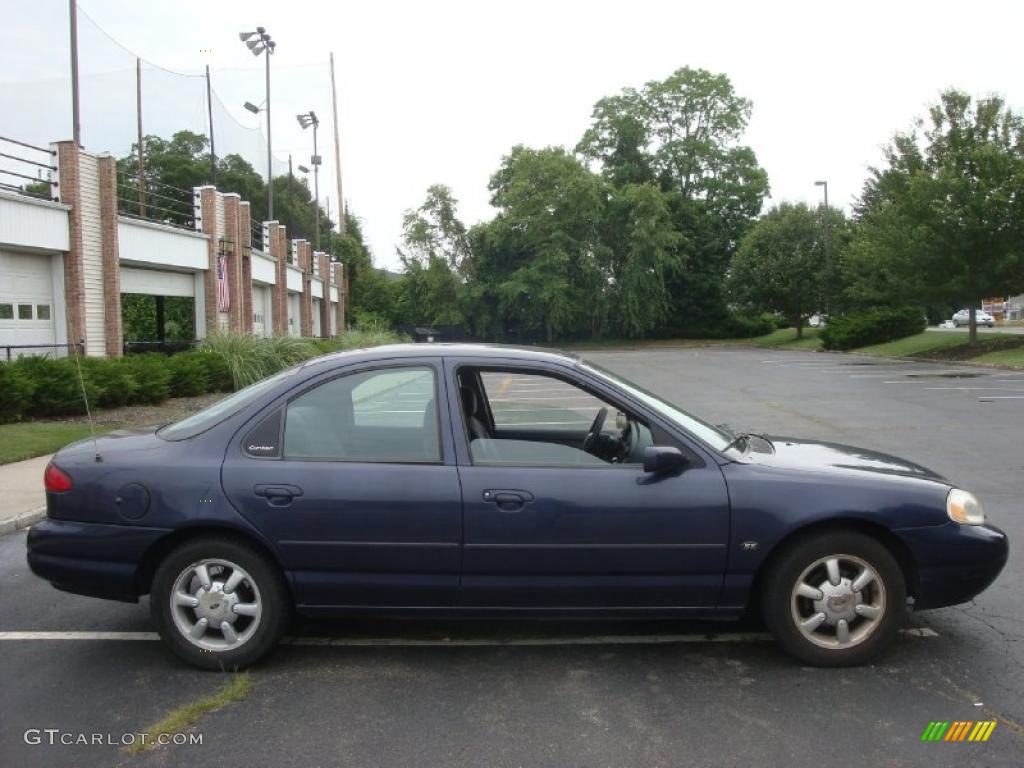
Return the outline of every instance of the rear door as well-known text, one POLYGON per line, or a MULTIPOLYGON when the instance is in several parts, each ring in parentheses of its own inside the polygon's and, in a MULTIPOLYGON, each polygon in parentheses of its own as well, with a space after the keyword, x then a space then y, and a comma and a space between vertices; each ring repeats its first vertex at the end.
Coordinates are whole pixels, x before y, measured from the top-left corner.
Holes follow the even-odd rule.
POLYGON ((224 488, 240 512, 277 546, 293 581, 298 603, 308 607, 368 606, 417 607, 451 605, 456 603, 460 563, 461 499, 448 419, 443 397, 444 385, 436 358, 385 365, 372 365, 324 376, 267 411, 245 428, 226 458, 223 471, 224 488))
POLYGON ((477 360, 448 360, 449 390, 468 373, 478 373, 486 388, 494 431, 490 438, 471 440, 459 396, 450 398, 464 504, 464 544, 461 604, 474 607, 497 607, 624 610, 664 608, 705 610, 716 604, 724 575, 729 525, 729 504, 724 478, 717 464, 692 446, 680 445, 692 461, 678 475, 658 476, 643 472, 642 464, 604 462, 579 448, 596 411, 608 406, 612 425, 619 410, 646 421, 662 445, 669 436, 635 408, 630 409, 592 381, 585 389, 574 372, 513 364, 489 370, 477 360))

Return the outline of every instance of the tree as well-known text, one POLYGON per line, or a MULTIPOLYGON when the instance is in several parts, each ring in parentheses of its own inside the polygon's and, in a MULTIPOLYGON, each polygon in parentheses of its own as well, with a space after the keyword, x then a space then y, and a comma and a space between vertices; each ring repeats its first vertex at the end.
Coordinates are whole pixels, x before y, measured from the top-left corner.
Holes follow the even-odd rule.
POLYGON ((976 308, 984 297, 1011 294, 1024 288, 1024 120, 1007 108, 999 96, 974 101, 965 93, 951 89, 930 109, 927 121, 919 121, 916 130, 897 135, 886 150, 887 167, 872 170, 856 210, 859 221, 858 236, 846 265, 849 272, 856 280, 854 292, 892 302, 894 292, 925 302, 952 302, 970 307, 970 343, 977 343, 976 308))
POLYGON ((464 276, 470 265, 470 250, 467 231, 457 214, 458 202, 448 187, 437 183, 428 188, 425 202, 416 211, 406 211, 403 217, 403 241, 406 248, 405 252, 399 251, 400 256, 426 262, 436 258, 445 262, 452 271, 464 276))
POLYGON ((616 188, 655 181, 666 196, 672 225, 679 235, 676 246, 676 269, 665 273, 666 286, 673 300, 672 315, 713 319, 725 314, 722 286, 728 262, 750 224, 759 213, 768 188, 767 174, 758 164, 754 150, 739 143, 751 112, 751 102, 736 95, 727 76, 685 66, 663 81, 651 81, 639 90, 628 88, 595 104, 591 125, 576 148, 586 159, 599 164, 603 178, 616 188))
POLYGON ((491 203, 499 212, 483 233, 478 233, 475 242, 485 250, 475 256, 474 270, 477 280, 490 285, 489 294, 497 300, 504 333, 531 333, 539 330, 550 343, 557 336, 592 334, 601 322, 602 305, 600 300, 610 277, 603 269, 605 247, 598 236, 607 195, 606 184, 560 146, 536 150, 517 145, 506 158, 490 181, 491 203))
POLYGON ((802 337, 804 319, 823 306, 829 278, 824 226, 828 227, 829 247, 841 249, 846 236, 845 218, 840 210, 819 207, 815 212, 802 203, 794 204, 784 203, 772 210, 755 224, 744 238, 730 265, 728 281, 728 293, 737 304, 756 311, 771 311, 780 313, 796 326, 798 338, 802 337))

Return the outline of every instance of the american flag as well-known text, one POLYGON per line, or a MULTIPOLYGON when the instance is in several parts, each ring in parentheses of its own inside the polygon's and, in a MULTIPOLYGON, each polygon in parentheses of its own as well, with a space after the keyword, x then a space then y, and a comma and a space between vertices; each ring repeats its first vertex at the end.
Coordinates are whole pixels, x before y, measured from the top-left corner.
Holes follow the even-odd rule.
POLYGON ((217 262, 217 293, 218 311, 223 312, 229 311, 230 305, 230 294, 227 276, 226 257, 219 254, 217 262))

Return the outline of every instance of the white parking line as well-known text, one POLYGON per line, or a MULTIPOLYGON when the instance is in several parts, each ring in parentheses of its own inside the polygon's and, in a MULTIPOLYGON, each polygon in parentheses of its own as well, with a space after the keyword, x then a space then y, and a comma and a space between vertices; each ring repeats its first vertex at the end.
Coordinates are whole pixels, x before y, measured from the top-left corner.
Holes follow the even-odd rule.
MULTIPOLYGON (((283 639, 282 644, 302 646, 355 647, 467 647, 494 646, 540 646, 641 645, 695 643, 742 643, 771 641, 771 635, 765 632, 739 632, 735 633, 702 633, 642 635, 604 635, 573 637, 531 637, 504 639, 486 638, 438 639, 388 638, 303 637, 283 639)), ((156 632, 49 631, 0 631, 0 641, 156 641, 160 638, 156 632)), ((900 630, 901 634, 911 637, 939 637, 938 633, 927 626, 900 630)))

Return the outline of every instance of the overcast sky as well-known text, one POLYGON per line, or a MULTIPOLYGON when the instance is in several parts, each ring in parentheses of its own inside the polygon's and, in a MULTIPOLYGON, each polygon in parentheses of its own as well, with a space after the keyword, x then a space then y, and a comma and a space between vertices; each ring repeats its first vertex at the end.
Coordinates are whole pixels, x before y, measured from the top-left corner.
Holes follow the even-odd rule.
MULTIPOLYGON (((275 156, 308 160, 312 139, 298 128, 294 114, 313 108, 323 117, 321 194, 336 210, 327 59, 333 49, 336 58, 345 198, 360 217, 379 266, 395 267, 402 212, 419 205, 430 183, 452 186, 467 225, 491 217, 486 182, 514 144, 573 146, 588 124, 592 105, 600 97, 665 76, 685 64, 728 74, 738 94, 753 100, 753 115, 745 138, 769 174, 773 201, 818 201, 815 179, 827 179, 832 203, 847 206, 860 191, 868 165, 879 162, 880 149, 896 129, 908 128, 945 87, 955 85, 975 95, 999 93, 1017 110, 1024 108, 1019 50, 1024 8, 1021 2, 675 2, 528 0, 513 2, 312 2, 300 0, 80 0, 81 10, 127 49, 164 68, 197 75, 209 63, 217 92, 234 120, 216 115, 218 150, 245 152, 261 172, 265 169, 255 130, 261 121, 240 108, 243 101, 263 101, 262 59, 254 61, 236 34, 263 24, 277 41, 272 95, 275 156)), ((0 135, 40 142, 70 137, 66 0, 2 0, 0 30, 0 135)), ((134 60, 85 22, 83 26, 83 141, 90 150, 125 153, 134 137, 134 60)), ((201 79, 177 77, 148 68, 144 75, 146 132, 167 135, 177 126, 206 131, 201 79)))

